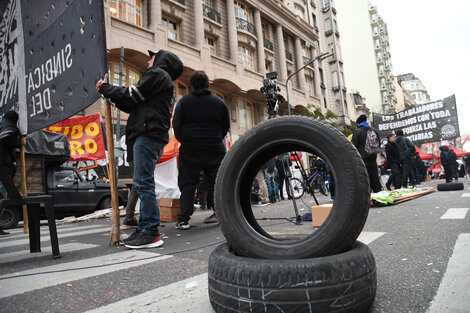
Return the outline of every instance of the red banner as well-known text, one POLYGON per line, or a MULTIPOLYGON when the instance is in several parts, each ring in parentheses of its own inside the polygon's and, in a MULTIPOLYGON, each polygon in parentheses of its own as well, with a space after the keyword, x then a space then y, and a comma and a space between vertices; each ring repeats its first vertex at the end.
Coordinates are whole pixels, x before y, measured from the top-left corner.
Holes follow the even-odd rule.
POLYGON ((46 130, 66 135, 70 146, 70 161, 82 161, 106 159, 106 153, 103 138, 100 119, 100 114, 96 114, 88 116, 75 118, 70 118, 55 124, 46 128, 46 130))

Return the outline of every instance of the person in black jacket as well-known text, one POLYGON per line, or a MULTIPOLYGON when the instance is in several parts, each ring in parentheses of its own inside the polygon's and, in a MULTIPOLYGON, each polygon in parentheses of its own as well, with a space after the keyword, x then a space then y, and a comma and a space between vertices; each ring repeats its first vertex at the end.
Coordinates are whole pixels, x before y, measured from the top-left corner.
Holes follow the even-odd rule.
MULTIPOLYGON (((173 120, 173 126, 176 139, 182 144, 179 150, 179 166, 178 185, 181 191, 180 204, 180 211, 178 215, 178 220, 175 226, 178 229, 186 229, 190 227, 189 222, 194 210, 193 197, 199 178, 199 171, 204 170, 204 187, 208 192, 208 196, 213 197, 214 184, 218 169, 226 151, 223 141, 230 127, 230 122, 228 109, 224 101, 209 90, 209 79, 203 71, 194 71, 190 78, 190 84, 193 90, 190 94, 183 97, 177 104, 173 120)), ((203 221, 206 223, 217 222, 215 212, 203 221)))
MULTIPOLYGON (((10 199, 21 199, 21 195, 13 182, 13 177, 15 176, 17 165, 17 161, 15 157, 15 150, 26 144, 26 139, 24 136, 20 136, 20 132, 17 126, 18 118, 18 114, 14 111, 9 111, 3 115, 3 119, 0 123, 0 198, 7 197, 10 199)), ((7 235, 7 233, 0 229, 0 235, 7 235)), ((0 217, 2 214, 4 209, 2 208, 0 212, 0 217)))
POLYGON ((458 165, 457 160, 457 156, 454 150, 450 148, 449 147, 450 164, 451 162, 452 170, 452 178, 456 180, 454 181, 458 181, 459 173, 458 165))
POLYGON ((154 176, 155 165, 163 153, 163 149, 170 139, 168 133, 170 126, 170 121, 174 104, 174 88, 173 81, 177 79, 183 71, 183 65, 180 59, 174 54, 168 51, 161 50, 157 52, 148 51, 150 58, 147 69, 137 84, 126 87, 119 87, 108 84, 108 74, 96 84, 96 89, 107 98, 121 110, 129 114, 126 129, 126 141, 128 149, 133 152, 134 172, 133 182, 140 200, 140 214, 138 228, 124 242, 127 247, 136 249, 157 247, 163 244, 158 229, 160 222, 159 210, 156 198, 154 176))
POLYGON ((397 178, 399 177, 400 158, 400 154, 397 146, 395 142, 396 140, 396 134, 389 134, 387 137, 388 141, 385 148, 387 163, 391 170, 391 174, 386 184, 387 190, 391 191, 391 185, 392 183, 395 189, 400 189, 400 183, 397 178))
POLYGON ((382 187, 379 179, 378 170, 376 159, 377 159, 377 154, 370 154, 366 153, 365 148, 368 130, 370 129, 375 132, 378 140, 380 143, 380 138, 378 132, 367 123, 367 116, 363 114, 357 118, 356 122, 358 127, 353 134, 351 141, 359 152, 365 164, 369 177, 371 187, 374 193, 382 191, 382 187))
POLYGON ((449 151, 449 147, 447 145, 444 145, 439 147, 440 151, 441 149, 440 157, 441 163, 444 168, 444 172, 446 181, 446 183, 450 183, 452 182, 453 172, 453 166, 451 158, 449 151))
POLYGON ((407 188, 408 180, 410 178, 411 170, 411 159, 415 151, 414 145, 409 139, 405 137, 402 130, 397 130, 396 133, 397 136, 396 143, 398 145, 400 153, 400 163, 401 167, 400 171, 401 181, 401 185, 403 188, 407 188))
POLYGON ((466 153, 464 159, 467 171, 468 178, 470 178, 470 153, 466 153))

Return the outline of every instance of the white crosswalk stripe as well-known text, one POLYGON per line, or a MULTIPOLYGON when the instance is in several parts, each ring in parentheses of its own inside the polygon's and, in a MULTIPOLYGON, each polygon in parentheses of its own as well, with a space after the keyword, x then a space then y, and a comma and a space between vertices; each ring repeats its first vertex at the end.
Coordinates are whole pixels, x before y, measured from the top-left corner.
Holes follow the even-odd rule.
POLYGON ((385 234, 384 232, 362 232, 358 238, 357 240, 362 242, 367 245, 368 245, 377 239, 385 234))
MULTIPOLYGON (((18 251, 0 254, 0 264, 34 258, 45 256, 49 256, 52 254, 52 250, 50 246, 41 248, 41 252, 37 253, 31 253, 29 249, 27 250, 18 251)), ((87 249, 98 247, 98 245, 93 244, 71 243, 60 245, 60 252, 62 253, 87 249)))
POLYGON ((470 255, 470 234, 460 234, 454 247, 454 251, 448 263, 447 269, 440 285, 438 291, 429 308, 428 313, 453 312, 468 312, 468 300, 470 297, 470 273, 470 262, 468 262, 470 255))
POLYGON ((163 255, 147 252, 130 250, 122 252, 78 261, 59 264, 25 271, 17 273, 4 275, 0 276, 0 283, 2 286, 0 298, 7 297, 39 289, 73 281, 120 270, 138 266, 171 258, 172 256, 163 255))
POLYGON ((444 215, 442 215, 440 219, 465 219, 466 216, 468 211, 469 211, 469 208, 449 208, 444 215))
MULTIPOLYGON (((110 228, 112 226, 104 225, 98 225, 93 225, 79 226, 73 225, 76 227, 57 227, 57 233, 60 234, 72 231, 76 231, 81 230, 97 228, 101 227, 102 229, 106 229, 106 227, 110 228)), ((11 232, 10 230, 10 236, 0 237, 0 241, 10 240, 13 238, 23 238, 28 236, 28 234, 24 234, 22 228, 21 231, 11 232)), ((49 230, 47 226, 43 226, 40 228, 40 232, 41 236, 48 236, 49 234, 49 230)), ((1 243, 0 246, 1 248, 1 243)))
POLYGON ((208 281, 207 272, 181 281, 151 290, 142 294, 113 303, 88 312, 91 313, 106 313, 110 312, 117 313, 131 312, 136 313, 142 313, 146 312, 163 313, 196 312, 202 312, 206 313, 213 312, 208 295, 208 281))
MULTIPOLYGON (((102 233, 110 232, 110 228, 104 228, 101 226, 97 227, 96 225, 95 228, 86 230, 70 232, 63 234, 59 234, 58 237, 59 239, 64 238, 84 235, 103 232, 102 233)), ((7 242, 0 242, 0 248, 4 248, 13 246, 29 244, 29 238, 27 239, 20 239, 7 242)), ((50 238, 47 233, 46 235, 42 235, 40 239, 41 242, 49 242, 50 238)))
POLYGON ((470 197, 470 193, 463 193, 461 197, 470 197))

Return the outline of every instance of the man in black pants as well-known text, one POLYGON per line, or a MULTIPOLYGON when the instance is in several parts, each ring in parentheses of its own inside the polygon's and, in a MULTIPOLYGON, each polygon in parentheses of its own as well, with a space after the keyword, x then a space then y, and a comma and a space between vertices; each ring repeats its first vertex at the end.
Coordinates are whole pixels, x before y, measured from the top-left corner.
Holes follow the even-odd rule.
POLYGON ((415 147, 413 143, 409 139, 405 137, 402 130, 397 130, 396 133, 397 136, 396 143, 398 145, 400 153, 400 159, 401 171, 400 169, 401 177, 401 188, 407 188, 408 182, 411 172, 411 158, 415 151, 415 147))
POLYGON ((368 154, 366 151, 366 142, 369 130, 375 132, 378 142, 380 142, 379 133, 367 123, 367 116, 363 114, 357 118, 356 122, 358 126, 356 130, 353 134, 351 141, 359 152, 363 160, 367 170, 369 178, 371 190, 375 193, 382 191, 382 187, 379 179, 378 170, 376 159, 377 159, 377 154, 368 154))
MULTIPOLYGON (((13 181, 13 178, 16 172, 17 164, 15 156, 15 150, 26 144, 26 138, 21 136, 17 124, 19 116, 15 111, 9 111, 3 115, 2 121, 0 124, 0 181, 9 199, 21 199, 21 196, 13 181)), ((7 235, 7 233, 0 229, 0 235, 7 235)), ((0 217, 3 212, 3 207, 0 212, 0 217)), ((3 197, 0 193, 0 199, 3 197)))
MULTIPOLYGON (((180 229, 186 229, 190 227, 189 222, 194 210, 193 202, 194 194, 201 170, 205 172, 204 181, 209 196, 213 196, 214 185, 218 169, 226 151, 222 141, 230 127, 229 113, 226 105, 222 99, 212 94, 209 90, 209 79, 203 71, 194 71, 190 78, 190 84, 193 89, 191 93, 183 97, 176 106, 173 122, 175 136, 181 144, 179 152, 179 169, 178 184, 181 192, 180 203, 180 211, 175 228, 180 229)), ((204 222, 218 222, 215 213, 209 217, 204 222)))

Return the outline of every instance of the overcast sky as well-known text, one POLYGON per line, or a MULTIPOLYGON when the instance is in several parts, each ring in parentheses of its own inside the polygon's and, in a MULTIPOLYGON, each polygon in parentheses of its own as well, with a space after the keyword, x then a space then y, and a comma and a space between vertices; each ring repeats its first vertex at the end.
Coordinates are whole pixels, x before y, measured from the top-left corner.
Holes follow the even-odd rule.
POLYGON ((432 101, 442 99, 455 93, 458 107, 460 134, 470 133, 470 1, 466 0, 441 1, 433 0, 370 0, 372 4, 376 4, 379 15, 381 15, 388 27, 393 69, 395 75, 399 74, 412 73, 418 77, 427 89, 432 101))

